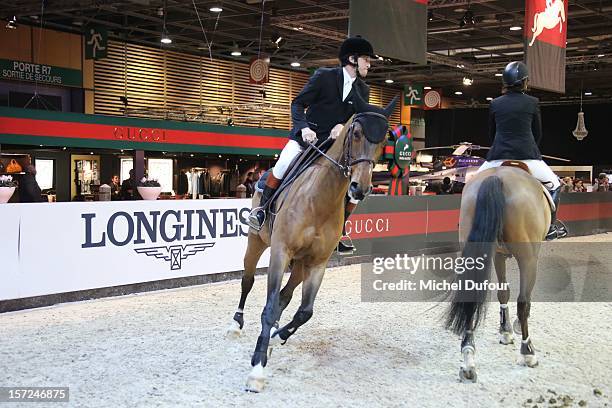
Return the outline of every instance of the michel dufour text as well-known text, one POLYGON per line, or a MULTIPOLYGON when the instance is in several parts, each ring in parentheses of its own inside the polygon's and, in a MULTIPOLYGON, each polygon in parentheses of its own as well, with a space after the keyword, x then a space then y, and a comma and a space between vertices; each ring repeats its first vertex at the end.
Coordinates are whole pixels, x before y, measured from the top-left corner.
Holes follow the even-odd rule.
POLYGON ((249 212, 248 208, 237 209, 231 208, 227 209, 169 210, 164 212, 156 211, 130 213, 121 211, 113 214, 106 220, 96 220, 97 213, 89 213, 81 214, 85 228, 84 241, 80 246, 84 248, 103 247, 107 245, 107 241, 114 246, 124 246, 130 243, 137 244, 163 242, 190 241, 195 240, 225 238, 244 236, 248 235, 247 217, 249 212))

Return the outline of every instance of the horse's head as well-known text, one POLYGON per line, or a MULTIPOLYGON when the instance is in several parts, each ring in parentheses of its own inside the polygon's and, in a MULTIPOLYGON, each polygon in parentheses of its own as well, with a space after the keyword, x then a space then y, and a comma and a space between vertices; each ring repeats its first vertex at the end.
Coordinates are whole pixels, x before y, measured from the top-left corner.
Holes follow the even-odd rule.
POLYGON ((372 171, 376 160, 380 155, 386 140, 388 129, 388 119, 395 107, 398 97, 394 98, 385 109, 367 104, 357 96, 356 107, 357 113, 350 122, 345 139, 345 161, 344 165, 348 167, 350 180, 348 193, 351 198, 362 201, 372 190, 372 171))

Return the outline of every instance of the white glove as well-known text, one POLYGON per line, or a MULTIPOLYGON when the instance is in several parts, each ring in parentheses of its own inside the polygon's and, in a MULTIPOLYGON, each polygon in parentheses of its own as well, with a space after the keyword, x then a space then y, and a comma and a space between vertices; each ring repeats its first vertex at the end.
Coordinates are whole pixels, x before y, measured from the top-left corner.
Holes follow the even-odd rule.
POLYGON ((342 124, 338 124, 334 126, 330 133, 330 138, 334 140, 339 136, 343 129, 344 125, 342 124))
POLYGON ((312 143, 316 142, 317 138, 316 133, 312 130, 310 128, 306 127, 301 130, 302 138, 306 143, 312 143))

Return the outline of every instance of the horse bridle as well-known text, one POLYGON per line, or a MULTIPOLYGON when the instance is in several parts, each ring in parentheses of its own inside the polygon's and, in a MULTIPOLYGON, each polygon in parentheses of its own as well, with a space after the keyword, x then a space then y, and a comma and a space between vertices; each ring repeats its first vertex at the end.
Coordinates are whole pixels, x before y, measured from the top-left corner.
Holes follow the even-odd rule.
MULTIPOLYGON (((366 116, 373 116, 384 120, 388 122, 387 116, 376 112, 364 112, 355 115, 350 125, 349 130, 344 142, 343 151, 341 162, 337 161, 321 150, 313 143, 309 143, 309 145, 338 168, 345 178, 349 178, 351 174, 353 166, 363 162, 369 162, 373 167, 375 164, 375 160, 369 158, 364 156, 351 160, 352 146, 353 135, 356 121, 360 118, 366 116)), ((374 143, 368 138, 367 138, 369 142, 374 143)))

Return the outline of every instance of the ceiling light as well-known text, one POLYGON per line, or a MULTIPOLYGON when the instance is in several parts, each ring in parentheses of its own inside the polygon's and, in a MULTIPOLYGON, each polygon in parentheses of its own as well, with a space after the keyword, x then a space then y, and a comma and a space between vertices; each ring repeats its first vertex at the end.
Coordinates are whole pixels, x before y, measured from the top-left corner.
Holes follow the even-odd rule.
POLYGON ((194 154, 190 154, 190 157, 194 157, 194 154))
POLYGON ((274 43, 278 44, 277 45, 281 42, 283 38, 282 36, 278 36, 275 40, 274 43))
POLYGON ((385 83, 390 84, 394 83, 394 80, 390 78, 389 78, 385 80, 385 83))
POLYGON ((294 27, 292 28, 296 31, 302 31, 304 28, 301 26, 296 26, 298 27, 294 27))
POLYGON ((456 90, 455 95, 461 95, 464 94, 460 91, 457 91, 456 90))
POLYGON ((475 25, 475 21, 473 12, 468 8, 468 9, 465 13, 461 19, 459 23, 459 27, 462 28, 466 25, 475 25))
POLYGON ((583 94, 586 96, 591 96, 592 94, 593 93, 588 91, 583 94))
POLYGON ((240 49, 236 43, 234 43, 234 44, 231 51, 231 55, 234 56, 241 56, 242 54, 241 50, 240 49))
POLYGON ((433 89, 429 86, 424 86, 423 90, 424 89, 425 90, 429 90, 433 89))
POLYGON ((218 13, 222 12, 223 10, 221 7, 217 6, 212 6, 214 7, 210 7, 209 11, 210 9, 211 12, 218 13))
POLYGON ((473 83, 473 79, 469 77, 463 77, 462 82, 464 86, 471 86, 473 83))
POLYGON ((500 73, 496 73, 495 75, 496 77, 500 77, 503 75, 500 73))
POLYGON ((160 41, 164 44, 171 44, 172 42, 171 38, 168 35, 164 29, 164 33, 163 33, 160 41))
POLYGON ((463 64, 457 64, 456 67, 461 69, 465 68, 465 65, 463 64))
POLYGON ((522 27, 520 26, 511 26, 510 29, 510 31, 517 31, 522 30, 522 27))
POLYGON ((17 27, 17 20, 16 16, 13 16, 8 22, 6 26, 7 29, 16 29, 17 27))
POLYGON ((289 64, 293 67, 297 67, 296 68, 301 66, 301 64, 297 58, 296 56, 293 61, 289 64))
POLYGON ((430 10, 428 12, 428 21, 433 21, 434 17, 433 12, 434 11, 430 10))
POLYGON ((604 54, 598 54, 597 57, 600 58, 604 57, 606 55, 604 54))
POLYGON ((486 99, 487 101, 491 101, 494 99, 491 97, 487 97, 486 99))

